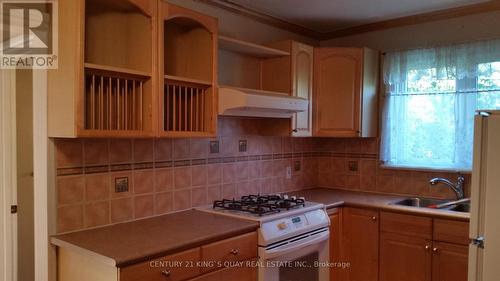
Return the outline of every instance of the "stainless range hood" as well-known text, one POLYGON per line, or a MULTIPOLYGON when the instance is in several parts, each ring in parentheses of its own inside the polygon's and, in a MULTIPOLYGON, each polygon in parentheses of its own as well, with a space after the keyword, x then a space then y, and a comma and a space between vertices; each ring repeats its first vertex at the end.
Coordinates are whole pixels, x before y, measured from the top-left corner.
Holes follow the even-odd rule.
POLYGON ((301 98, 278 94, 270 92, 252 89, 223 86, 219 86, 219 115, 228 116, 260 117, 273 118, 291 118, 294 113, 306 111, 308 108, 308 101, 301 98))

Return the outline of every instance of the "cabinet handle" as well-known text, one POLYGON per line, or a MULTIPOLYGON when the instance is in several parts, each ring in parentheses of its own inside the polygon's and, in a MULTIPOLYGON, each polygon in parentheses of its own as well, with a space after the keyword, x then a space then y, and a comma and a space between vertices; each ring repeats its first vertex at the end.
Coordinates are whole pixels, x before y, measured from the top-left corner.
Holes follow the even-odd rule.
POLYGON ((429 245, 425 245, 424 249, 427 251, 430 250, 431 247, 429 245))
POLYGON ((230 252, 231 254, 235 256, 239 254, 239 250, 237 249, 232 249, 230 252))
POLYGON ((373 216, 371 217, 372 221, 376 221, 377 219, 377 217, 375 216, 373 216))
POLYGON ((436 247, 435 247, 431 250, 435 253, 436 253, 440 250, 436 247))
POLYGON ((170 277, 171 273, 171 271, 169 270, 162 270, 161 273, 164 277, 170 277))

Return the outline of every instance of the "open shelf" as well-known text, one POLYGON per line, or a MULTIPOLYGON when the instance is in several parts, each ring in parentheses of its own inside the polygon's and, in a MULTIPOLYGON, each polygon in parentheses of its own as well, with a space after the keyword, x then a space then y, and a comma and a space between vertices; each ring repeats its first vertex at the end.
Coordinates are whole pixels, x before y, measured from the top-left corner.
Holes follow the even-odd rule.
POLYGON ((237 90, 244 92, 256 94, 272 96, 289 96, 289 93, 285 92, 270 91, 257 89, 241 87, 237 87, 228 85, 219 85, 220 88, 229 88, 237 90))
POLYGON ((102 65, 90 63, 85 63, 84 65, 85 69, 87 69, 101 72, 106 73, 113 74, 111 73, 118 74, 122 74, 125 76, 133 76, 147 78, 151 77, 151 74, 146 72, 130 69, 124 68, 105 65, 102 65))
POLYGON ((164 74, 173 77, 184 77, 187 79, 191 79, 203 81, 211 81, 213 78, 213 68, 214 58, 212 33, 208 30, 200 23, 188 18, 175 17, 164 21, 164 74))
POLYGON ((244 41, 224 36, 219 36, 219 48, 222 49, 259 58, 267 58, 285 56, 289 56, 291 53, 284 51, 264 46, 244 41))
POLYGON ((212 82, 203 80, 187 78, 185 77, 169 75, 165 75, 164 78, 166 82, 183 82, 188 84, 192 84, 210 87, 212 86, 212 82))
POLYGON ((152 15, 145 13, 146 4, 136 4, 137 1, 125 0, 85 0, 85 40, 84 51, 85 49, 84 61, 91 64, 112 66, 114 67, 133 70, 140 72, 151 73, 153 66, 153 59, 152 50, 155 43, 153 26, 155 23, 152 15))

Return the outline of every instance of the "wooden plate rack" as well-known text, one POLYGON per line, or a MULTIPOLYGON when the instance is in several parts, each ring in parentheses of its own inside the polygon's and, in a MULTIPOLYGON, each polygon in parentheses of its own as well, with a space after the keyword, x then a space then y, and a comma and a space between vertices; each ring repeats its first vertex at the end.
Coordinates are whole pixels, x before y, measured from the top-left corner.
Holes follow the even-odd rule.
POLYGON ((207 107, 211 101, 210 94, 210 84, 201 83, 197 83, 175 80, 166 78, 164 86, 164 121, 164 130, 171 132, 206 132, 207 120, 207 107))
POLYGON ((145 113, 145 83, 151 78, 145 75, 140 75, 136 73, 124 73, 103 71, 93 68, 86 68, 85 73, 84 117, 84 126, 86 130, 109 130, 132 131, 139 131, 143 130, 145 113))

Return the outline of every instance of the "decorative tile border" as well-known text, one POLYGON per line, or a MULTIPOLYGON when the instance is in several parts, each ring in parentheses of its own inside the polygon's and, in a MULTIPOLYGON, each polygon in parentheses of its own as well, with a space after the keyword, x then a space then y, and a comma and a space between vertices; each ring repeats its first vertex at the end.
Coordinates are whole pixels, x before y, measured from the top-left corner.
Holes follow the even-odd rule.
POLYGON ((318 157, 317 153, 313 152, 302 152, 298 153, 272 154, 259 155, 241 156, 218 157, 212 158, 191 159, 151 162, 114 164, 107 165, 91 166, 64 168, 57 168, 57 176, 88 174, 99 173, 123 171, 142 170, 146 169, 161 168, 182 167, 212 164, 227 163, 234 163, 252 161, 275 160, 286 159, 309 158, 318 157))

